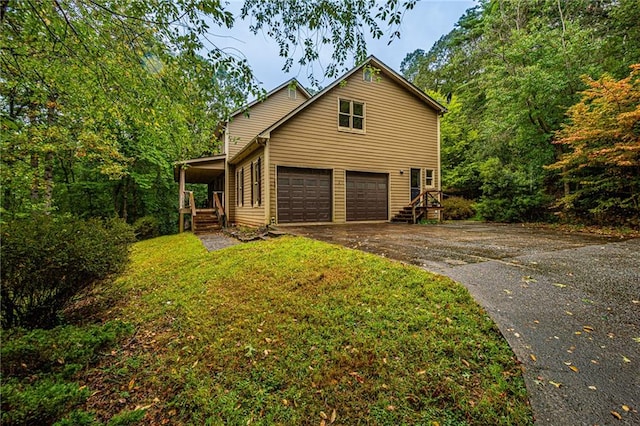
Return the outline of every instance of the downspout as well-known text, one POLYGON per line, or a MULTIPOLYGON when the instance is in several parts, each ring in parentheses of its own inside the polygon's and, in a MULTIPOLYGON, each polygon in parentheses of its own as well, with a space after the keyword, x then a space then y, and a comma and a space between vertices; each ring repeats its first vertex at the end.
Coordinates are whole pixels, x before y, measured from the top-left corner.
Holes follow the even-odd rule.
MULTIPOLYGON (((443 201, 442 196, 442 189, 441 180, 442 176, 441 167, 441 137, 440 122, 440 118, 443 114, 437 114, 437 163, 438 161, 437 168, 437 175, 438 183, 437 187, 440 204, 443 201)), ((438 220, 441 221, 442 219, 442 211, 437 209, 438 220)))
POLYGON ((270 144, 267 143, 268 139, 265 138, 264 143, 264 147, 263 170, 262 177, 263 181, 262 188, 264 194, 263 198, 264 208, 264 224, 271 224, 271 206, 270 201, 271 197, 270 162, 270 144))

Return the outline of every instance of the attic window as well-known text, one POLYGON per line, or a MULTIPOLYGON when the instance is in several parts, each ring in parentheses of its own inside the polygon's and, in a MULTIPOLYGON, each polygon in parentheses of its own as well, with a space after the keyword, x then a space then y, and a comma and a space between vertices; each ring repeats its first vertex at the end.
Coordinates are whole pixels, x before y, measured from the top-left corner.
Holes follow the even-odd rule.
POLYGON ((358 131, 364 131, 365 111, 365 103, 343 99, 339 99, 339 129, 344 130, 348 129, 358 131))
POLYGON ((363 70, 363 80, 367 82, 371 82, 372 80, 372 73, 370 69, 366 68, 364 69, 363 70))
POLYGON ((295 86, 291 87, 291 85, 288 89, 288 98, 292 99, 296 99, 297 97, 297 91, 295 86))

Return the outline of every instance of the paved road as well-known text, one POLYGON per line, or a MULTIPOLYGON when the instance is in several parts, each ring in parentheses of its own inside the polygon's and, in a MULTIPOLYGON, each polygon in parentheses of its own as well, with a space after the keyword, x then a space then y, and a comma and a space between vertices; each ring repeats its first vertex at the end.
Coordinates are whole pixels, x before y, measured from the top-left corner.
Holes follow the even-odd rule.
POLYGON ((640 322, 640 239, 623 239, 529 228, 517 225, 466 223, 422 226, 386 224, 287 227, 290 232, 363 250, 418 265, 428 270, 446 275, 463 284, 493 318, 525 368, 525 379, 537 425, 640 425, 640 322))

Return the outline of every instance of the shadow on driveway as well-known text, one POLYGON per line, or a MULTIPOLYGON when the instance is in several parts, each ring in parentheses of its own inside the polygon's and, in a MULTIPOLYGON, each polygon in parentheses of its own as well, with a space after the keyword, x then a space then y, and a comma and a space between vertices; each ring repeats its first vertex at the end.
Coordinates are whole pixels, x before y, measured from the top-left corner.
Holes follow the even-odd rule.
POLYGON ((374 224, 300 226, 283 228, 291 233, 341 245, 417 265, 427 270, 445 275, 463 284, 492 317, 524 366, 524 375, 537 425, 623 425, 640 424, 640 275, 640 239, 627 239, 531 228, 517 225, 462 222, 453 224, 428 225, 374 224))

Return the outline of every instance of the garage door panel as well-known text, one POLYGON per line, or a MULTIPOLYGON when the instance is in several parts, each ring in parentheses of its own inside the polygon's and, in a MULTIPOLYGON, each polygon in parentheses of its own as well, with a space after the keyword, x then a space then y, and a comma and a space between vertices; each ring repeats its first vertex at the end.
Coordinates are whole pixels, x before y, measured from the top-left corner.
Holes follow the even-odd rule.
POLYGON ((346 221, 384 220, 388 220, 388 175, 380 173, 347 172, 346 211, 346 221))
POLYGON ((312 222, 324 222, 331 221, 331 170, 278 167, 278 188, 277 192, 278 206, 278 222, 283 223, 312 222))

